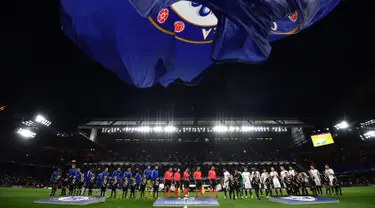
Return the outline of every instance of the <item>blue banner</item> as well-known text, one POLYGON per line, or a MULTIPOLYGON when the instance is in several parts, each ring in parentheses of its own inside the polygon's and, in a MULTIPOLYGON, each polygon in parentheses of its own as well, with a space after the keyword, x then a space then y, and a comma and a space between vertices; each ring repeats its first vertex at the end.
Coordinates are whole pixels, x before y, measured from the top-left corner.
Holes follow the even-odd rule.
POLYGON ((64 33, 82 50, 93 59, 116 74, 125 82, 141 88, 150 87, 158 83, 166 87, 178 79, 186 83, 196 82, 196 78, 212 64, 212 60, 221 61, 242 61, 250 63, 262 62, 268 58, 271 50, 270 42, 298 32, 308 27, 326 15, 338 4, 339 0, 273 0, 269 1, 257 0, 234 0, 229 4, 223 0, 198 0, 199 3, 188 1, 166 0, 145 1, 141 0, 73 0, 61 0, 61 22, 64 33))

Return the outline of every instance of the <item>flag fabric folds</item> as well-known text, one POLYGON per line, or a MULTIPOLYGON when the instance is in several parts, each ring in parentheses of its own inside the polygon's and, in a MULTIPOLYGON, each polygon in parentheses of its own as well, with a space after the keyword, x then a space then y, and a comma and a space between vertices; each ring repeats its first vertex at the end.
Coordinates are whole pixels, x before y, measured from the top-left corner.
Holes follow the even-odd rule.
MULTIPOLYGON (((212 64, 210 54, 215 27, 217 22, 216 17, 210 16, 201 24, 191 24, 184 20, 170 7, 163 9, 158 13, 146 18, 140 16, 127 0, 61 0, 61 22, 63 26, 64 33, 72 40, 89 56, 116 74, 124 81, 140 88, 149 87, 159 83, 165 86, 180 78, 183 82, 190 82, 212 64)), ((200 8, 192 7, 190 13, 200 8)))
POLYGON ((267 59, 271 50, 270 42, 277 40, 306 28, 326 15, 338 4, 339 0, 197 0, 196 2, 171 0, 61 0, 61 22, 64 33, 83 51, 89 56, 116 74, 125 82, 141 88, 150 87, 158 83, 166 86, 178 79, 184 82, 191 82, 215 61, 242 61, 250 63, 257 63, 267 59))

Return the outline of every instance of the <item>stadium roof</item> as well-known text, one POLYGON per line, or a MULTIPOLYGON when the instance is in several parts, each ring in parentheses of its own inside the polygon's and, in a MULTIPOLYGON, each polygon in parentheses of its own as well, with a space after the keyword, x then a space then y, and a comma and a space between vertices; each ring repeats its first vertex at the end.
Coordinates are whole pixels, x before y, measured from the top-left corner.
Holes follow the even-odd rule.
POLYGON ((296 127, 310 128, 314 126, 309 124, 308 124, 296 118, 248 118, 245 117, 241 118, 179 118, 168 119, 154 118, 149 118, 145 119, 135 118, 120 118, 94 119, 88 122, 78 126, 78 129, 93 129, 100 128, 123 127, 146 126, 151 126, 168 125, 190 127, 188 126, 203 127, 215 126, 219 125, 238 126, 248 125, 251 126, 266 126, 289 127, 289 128, 296 127))

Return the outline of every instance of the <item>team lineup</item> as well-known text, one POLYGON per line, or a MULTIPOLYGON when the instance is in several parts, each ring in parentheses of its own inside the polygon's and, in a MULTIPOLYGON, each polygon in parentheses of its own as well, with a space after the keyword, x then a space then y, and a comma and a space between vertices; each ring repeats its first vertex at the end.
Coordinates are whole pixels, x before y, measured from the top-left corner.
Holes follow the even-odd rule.
POLYGON ((339 194, 342 195, 341 187, 341 183, 330 167, 326 165, 322 175, 314 166, 310 166, 308 173, 302 172, 298 172, 291 167, 287 170, 281 165, 278 173, 274 167, 271 167, 269 173, 265 168, 261 174, 255 167, 250 170, 247 167, 234 169, 232 175, 227 169, 223 168, 223 177, 217 177, 215 167, 211 167, 208 173, 208 177, 203 177, 201 168, 197 167, 193 173, 188 167, 182 172, 178 167, 174 172, 172 167, 165 172, 163 177, 159 177, 159 167, 155 166, 152 170, 150 165, 143 172, 137 168, 133 173, 130 167, 123 174, 120 167, 110 175, 107 167, 102 171, 99 167, 95 172, 92 168, 84 174, 73 164, 71 169, 64 174, 60 168, 54 171, 50 179, 52 186, 52 190, 50 196, 55 196, 59 187, 61 187, 61 196, 77 196, 86 195, 91 196, 95 193, 98 196, 105 196, 113 198, 128 198, 157 199, 161 190, 164 197, 171 197, 171 190, 173 193, 173 197, 184 196, 189 196, 190 188, 195 188, 195 197, 203 196, 206 191, 206 187, 209 187, 209 192, 211 197, 218 197, 217 192, 224 191, 224 198, 235 199, 253 198, 260 199, 265 196, 289 196, 304 196, 311 195, 315 196, 339 194), (121 194, 117 195, 120 189, 121 194), (108 191, 111 195, 106 195, 108 191), (325 193, 322 192, 325 187, 325 193), (284 195, 283 188, 286 192, 284 195))

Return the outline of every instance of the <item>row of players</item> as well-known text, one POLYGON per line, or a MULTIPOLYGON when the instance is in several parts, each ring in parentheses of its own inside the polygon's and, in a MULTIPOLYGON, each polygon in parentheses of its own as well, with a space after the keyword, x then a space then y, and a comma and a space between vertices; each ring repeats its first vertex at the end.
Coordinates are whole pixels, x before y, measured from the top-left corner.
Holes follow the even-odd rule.
MULTIPOLYGON (((253 189, 257 198, 260 199, 259 194, 263 195, 263 189, 267 196, 272 194, 274 189, 277 195, 282 195, 282 185, 286 190, 288 195, 308 195, 307 186, 312 191, 313 195, 322 195, 322 185, 326 186, 326 194, 331 194, 336 190, 336 194, 341 193, 340 183, 332 170, 327 164, 322 175, 312 165, 308 175, 305 172, 297 173, 291 166, 288 172, 281 165, 280 170, 280 177, 273 167, 269 173, 265 169, 261 175, 254 167, 250 173, 246 167, 242 173, 238 170, 235 170, 233 176, 224 168, 224 177, 220 184, 226 198, 229 191, 229 198, 247 198, 249 192, 251 199, 253 189)), ((80 169, 74 166, 63 177, 60 169, 54 172, 51 178, 52 188, 51 196, 55 196, 59 183, 62 188, 61 195, 67 195, 66 190, 69 190, 69 195, 84 195, 88 188, 88 195, 92 195, 92 190, 96 188, 98 195, 104 196, 108 186, 111 191, 111 197, 116 197, 118 187, 121 187, 123 191, 122 197, 126 198, 130 190, 129 197, 134 198, 136 194, 136 190, 140 192, 142 198, 148 198, 152 191, 152 198, 158 197, 159 186, 162 182, 159 178, 158 165, 152 171, 150 166, 142 172, 137 170, 134 178, 130 168, 122 175, 120 167, 110 176, 107 168, 102 172, 98 171, 98 176, 93 170, 89 170, 86 174, 81 173, 80 169)), ((177 196, 179 192, 183 195, 189 195, 189 189, 190 181, 194 181, 196 188, 196 197, 199 193, 204 194, 204 189, 202 186, 202 175, 199 166, 192 175, 188 167, 183 174, 183 178, 181 179, 180 169, 173 173, 172 168, 165 172, 164 177, 164 196, 170 196, 171 187, 174 186, 174 196, 177 196)), ((217 179, 215 169, 213 166, 208 173, 208 179, 210 183, 210 197, 213 193, 216 198, 217 179)))
MULTIPOLYGON (((308 188, 309 188, 313 195, 323 195, 322 184, 326 189, 326 194, 331 195, 335 192, 338 194, 342 194, 341 183, 338 178, 334 175, 334 171, 326 164, 324 174, 321 175, 318 170, 311 166, 307 175, 304 171, 299 173, 290 166, 289 171, 285 170, 283 166, 280 167, 280 176, 274 168, 271 168, 270 174, 264 169, 262 175, 254 168, 250 174, 245 167, 245 172, 240 173, 236 170, 233 176, 227 171, 224 172, 224 184, 223 184, 225 196, 228 188, 230 192, 234 189, 230 186, 232 181, 236 193, 236 198, 239 194, 243 199, 244 193, 243 195, 244 190, 247 198, 247 191, 249 191, 252 198, 252 190, 254 190, 257 197, 259 200, 259 191, 262 196, 263 194, 263 189, 266 193, 266 196, 273 195, 272 191, 274 190, 277 195, 283 195, 282 191, 282 187, 286 189, 288 195, 309 195, 308 188), (225 182, 229 180, 229 185, 225 182)), ((233 198, 232 193, 230 193, 230 198, 233 198)))

